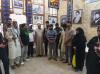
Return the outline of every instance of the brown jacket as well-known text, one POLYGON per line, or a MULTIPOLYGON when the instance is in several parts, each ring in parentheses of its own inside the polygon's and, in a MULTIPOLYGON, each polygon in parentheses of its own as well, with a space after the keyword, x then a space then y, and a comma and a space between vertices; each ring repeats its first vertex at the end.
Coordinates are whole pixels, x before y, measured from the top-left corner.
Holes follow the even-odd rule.
POLYGON ((72 40, 74 36, 75 35, 74 30, 70 29, 71 30, 66 29, 65 36, 65 46, 71 46, 72 44, 72 40))

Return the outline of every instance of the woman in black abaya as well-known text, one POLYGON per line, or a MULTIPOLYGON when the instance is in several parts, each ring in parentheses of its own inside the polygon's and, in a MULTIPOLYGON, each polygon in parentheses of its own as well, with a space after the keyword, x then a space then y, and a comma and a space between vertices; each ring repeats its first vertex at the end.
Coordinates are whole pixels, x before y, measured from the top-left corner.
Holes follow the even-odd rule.
POLYGON ((73 45, 74 52, 76 55, 76 69, 75 67, 76 71, 82 71, 83 69, 85 56, 85 52, 86 42, 86 37, 85 37, 83 29, 79 27, 79 28, 76 29, 76 34, 72 42, 72 47, 73 45))
POLYGON ((100 74, 100 27, 98 27, 97 32, 98 35, 94 37, 89 41, 87 45, 89 49, 89 51, 87 55, 86 62, 87 74, 100 74))

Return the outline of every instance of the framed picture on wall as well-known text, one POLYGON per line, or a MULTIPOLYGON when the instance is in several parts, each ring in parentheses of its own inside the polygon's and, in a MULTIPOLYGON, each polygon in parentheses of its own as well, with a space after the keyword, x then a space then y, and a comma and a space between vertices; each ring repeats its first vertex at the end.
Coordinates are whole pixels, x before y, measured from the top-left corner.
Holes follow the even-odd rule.
POLYGON ((77 10, 74 10, 73 13, 73 23, 76 24, 82 24, 82 16, 83 10, 81 9, 77 10))
POLYGON ((100 25, 100 9, 96 10, 93 10, 91 13, 91 24, 92 26, 96 26, 100 25))
POLYGON ((59 9, 59 0, 49 0, 48 3, 48 7, 53 8, 59 9))
POLYGON ((13 7, 16 8, 23 8, 24 6, 24 1, 22 0, 13 0, 13 7))
POLYGON ((62 15, 60 18, 60 23, 63 24, 67 24, 67 15, 62 15))
POLYGON ((48 19, 49 19, 49 23, 55 25, 57 22, 57 17, 53 16, 49 16, 48 19))
POLYGON ((39 23, 43 25, 44 18, 42 17, 44 16, 34 15, 33 16, 33 25, 37 25, 39 23))
POLYGON ((40 5, 34 5, 33 3, 33 7, 32 10, 33 14, 44 14, 44 6, 40 5))
POLYGON ((92 3, 98 1, 100 1, 100 0, 85 0, 85 3, 92 3))

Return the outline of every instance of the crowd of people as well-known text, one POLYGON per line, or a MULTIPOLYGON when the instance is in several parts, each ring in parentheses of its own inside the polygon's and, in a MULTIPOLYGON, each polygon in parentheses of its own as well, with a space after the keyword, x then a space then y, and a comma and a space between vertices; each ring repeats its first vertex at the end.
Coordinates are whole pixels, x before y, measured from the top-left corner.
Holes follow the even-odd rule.
MULTIPOLYGON (((55 29, 53 24, 49 24, 49 21, 46 21, 46 26, 43 30, 43 28, 41 28, 41 23, 39 23, 37 24, 38 28, 35 30, 33 30, 33 25, 31 24, 28 25, 24 23, 18 26, 17 22, 15 21, 10 20, 4 27, 4 34, 0 33, 0 60, 2 60, 4 66, 5 74, 10 74, 9 71, 9 66, 13 69, 17 68, 15 67, 20 67, 20 66, 25 64, 25 61, 29 61, 31 58, 36 57, 44 57, 44 56, 48 57, 48 60, 53 60, 58 61, 58 60, 64 63, 68 63, 68 65, 72 65, 73 58, 74 53, 76 56, 76 66, 74 67, 72 66, 72 67, 76 72, 79 71, 83 71, 84 63, 86 57, 86 64, 87 74, 100 74, 100 27, 98 27, 97 32, 99 34, 88 42, 87 47, 89 48, 89 52, 87 54, 87 58, 86 55, 85 50, 87 41, 85 36, 84 31, 81 27, 79 27, 75 30, 72 29, 72 25, 68 24, 61 24, 61 26, 60 27, 58 23, 55 24, 55 29)), ((0 70, 0 74, 2 74, 1 68, 0 70)))

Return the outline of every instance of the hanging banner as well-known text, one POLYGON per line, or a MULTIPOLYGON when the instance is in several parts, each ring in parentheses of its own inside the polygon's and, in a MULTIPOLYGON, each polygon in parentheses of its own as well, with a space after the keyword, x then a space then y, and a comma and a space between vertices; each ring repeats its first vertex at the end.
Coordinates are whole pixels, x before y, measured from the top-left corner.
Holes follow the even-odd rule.
POLYGON ((50 8, 54 8, 59 9, 59 0, 49 0, 49 4, 48 4, 50 8))
POLYGON ((2 0, 2 5, 1 5, 2 7, 1 11, 2 9, 1 14, 2 18, 2 22, 5 23, 9 20, 10 8, 10 0, 2 0))
POLYGON ((67 0, 67 22, 68 24, 72 24, 72 20, 73 8, 73 0, 67 0))
POLYGON ((32 17, 33 19, 32 14, 33 16, 32 11, 32 4, 27 2, 26 3, 26 12, 27 22, 28 26, 30 24, 32 24, 32 17))

